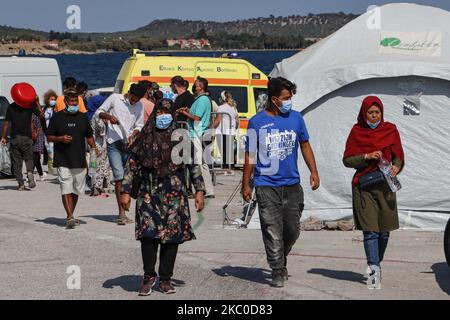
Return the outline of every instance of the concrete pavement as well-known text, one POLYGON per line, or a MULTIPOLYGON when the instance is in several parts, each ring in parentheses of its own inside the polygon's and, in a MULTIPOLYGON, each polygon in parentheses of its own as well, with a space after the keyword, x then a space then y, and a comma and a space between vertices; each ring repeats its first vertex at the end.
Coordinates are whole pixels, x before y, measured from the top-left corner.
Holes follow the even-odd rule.
MULTIPOLYGON (((282 290, 269 287, 270 275, 266 260, 260 230, 244 230, 222 229, 222 207, 240 179, 240 174, 233 176, 219 176, 216 188, 216 199, 211 199, 202 216, 193 215, 198 240, 187 243, 180 247, 174 278, 178 293, 169 297, 155 291, 149 298, 139 298, 136 293, 140 285, 142 268, 139 243, 134 240, 134 225, 120 227, 115 224, 116 206, 113 195, 107 199, 94 199, 87 196, 80 199, 76 214, 83 224, 75 230, 65 230, 65 213, 60 200, 59 187, 56 180, 40 182, 35 190, 24 192, 15 191, 16 183, 12 180, 0 180, 0 299, 147 299, 154 300, 171 299, 176 300, 255 299, 259 300, 284 299, 390 299, 450 299, 450 268, 446 265, 442 247, 443 232, 394 231, 383 267, 383 289, 379 291, 368 291, 365 285, 365 263, 361 232, 303 232, 289 259, 290 279, 282 290), (69 266, 79 266, 81 273, 81 290, 68 289, 67 282, 72 276, 66 272, 69 266)), ((240 204, 237 197, 228 210, 233 219, 240 217, 240 204)))

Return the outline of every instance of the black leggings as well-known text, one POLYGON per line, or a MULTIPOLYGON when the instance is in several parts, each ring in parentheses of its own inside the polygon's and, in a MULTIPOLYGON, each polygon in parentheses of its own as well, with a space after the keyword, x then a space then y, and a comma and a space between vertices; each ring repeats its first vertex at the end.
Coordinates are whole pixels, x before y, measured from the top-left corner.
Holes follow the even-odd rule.
POLYGON ((38 173, 41 177, 43 175, 43 171, 42 166, 40 160, 40 153, 38 152, 33 152, 33 165, 34 163, 33 171, 34 173, 34 168, 36 168, 38 172, 38 173))
POLYGON ((144 271, 146 276, 157 276, 157 273, 155 271, 155 267, 157 259, 157 255, 159 244, 161 247, 160 253, 159 276, 161 281, 168 281, 172 278, 177 254, 178 250, 178 244, 161 244, 159 240, 153 239, 145 238, 141 240, 141 248, 144 266, 144 271))

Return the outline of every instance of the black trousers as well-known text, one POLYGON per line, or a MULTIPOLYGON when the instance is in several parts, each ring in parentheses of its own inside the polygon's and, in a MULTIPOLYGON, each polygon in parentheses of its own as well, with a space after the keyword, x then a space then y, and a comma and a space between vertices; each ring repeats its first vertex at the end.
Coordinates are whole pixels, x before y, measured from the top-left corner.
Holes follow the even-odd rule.
POLYGON ((48 165, 48 163, 49 157, 48 152, 46 147, 44 147, 44 154, 43 165, 48 165))
POLYGON ((19 184, 22 185, 24 184, 24 179, 22 173, 23 162, 25 161, 27 173, 33 173, 33 141, 30 137, 20 136, 16 136, 11 139, 10 145, 11 159, 15 177, 19 184))
POLYGON ((159 240, 153 239, 145 238, 141 240, 141 248, 143 260, 144 267, 144 271, 146 276, 157 276, 157 273, 155 271, 155 267, 157 259, 158 247, 161 247, 160 251, 160 255, 159 272, 160 281, 168 281, 172 278, 177 254, 178 250, 178 244, 161 244, 159 240))
POLYGON ((236 151, 234 147, 234 143, 235 137, 232 135, 218 135, 217 137, 220 150, 222 157, 222 163, 226 169, 230 168, 234 168, 235 161, 236 151))
POLYGON ((40 153, 38 152, 34 152, 33 155, 33 163, 34 165, 33 172, 35 167, 36 168, 38 172, 38 173, 41 177, 43 175, 43 171, 42 166, 40 160, 40 153))

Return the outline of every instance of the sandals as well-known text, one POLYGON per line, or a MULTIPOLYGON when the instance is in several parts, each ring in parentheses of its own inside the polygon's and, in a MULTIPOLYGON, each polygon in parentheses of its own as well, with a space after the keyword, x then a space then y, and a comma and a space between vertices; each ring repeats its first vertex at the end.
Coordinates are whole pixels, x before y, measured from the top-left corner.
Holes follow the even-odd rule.
POLYGON ((129 219, 126 215, 123 217, 119 217, 119 220, 118 218, 117 224, 121 226, 125 226, 125 225, 134 223, 135 222, 131 219, 129 219))

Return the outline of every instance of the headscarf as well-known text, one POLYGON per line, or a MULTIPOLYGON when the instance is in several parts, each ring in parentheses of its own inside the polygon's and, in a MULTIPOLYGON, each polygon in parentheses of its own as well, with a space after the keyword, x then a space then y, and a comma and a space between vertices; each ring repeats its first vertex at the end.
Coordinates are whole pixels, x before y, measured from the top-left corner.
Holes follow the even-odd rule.
POLYGON ((176 125, 175 116, 173 113, 173 102, 168 99, 163 99, 158 102, 144 127, 131 148, 133 154, 138 167, 145 169, 151 169, 160 178, 164 177, 180 169, 183 165, 177 165, 172 162, 172 150, 177 142, 172 141, 172 133, 177 129, 176 125), (172 114, 174 120, 168 129, 162 130, 156 128, 156 116, 158 111, 161 111, 172 114))
MULTIPOLYGON (((395 158, 400 158, 404 164, 404 153, 399 132, 394 124, 384 121, 384 107, 382 102, 378 97, 372 96, 364 98, 358 117, 358 121, 352 129, 347 141, 344 155, 344 159, 350 157, 370 153, 377 151, 382 151, 384 158, 390 162, 395 158), (371 129, 367 123, 367 111, 375 104, 380 108, 381 114, 381 122, 377 128, 371 129)), ((358 170, 353 180, 353 184, 357 185, 359 181, 359 177, 378 169, 378 160, 370 160, 366 168, 358 170)))

